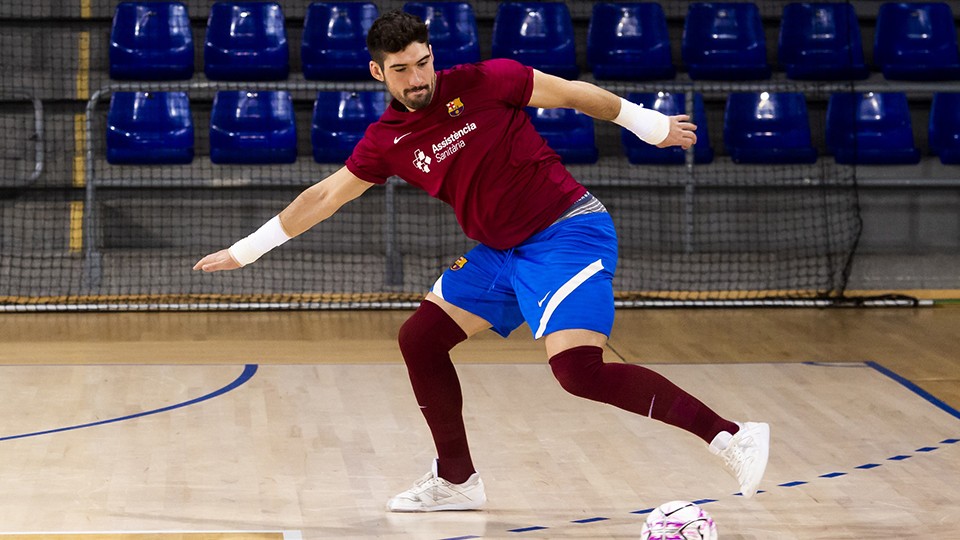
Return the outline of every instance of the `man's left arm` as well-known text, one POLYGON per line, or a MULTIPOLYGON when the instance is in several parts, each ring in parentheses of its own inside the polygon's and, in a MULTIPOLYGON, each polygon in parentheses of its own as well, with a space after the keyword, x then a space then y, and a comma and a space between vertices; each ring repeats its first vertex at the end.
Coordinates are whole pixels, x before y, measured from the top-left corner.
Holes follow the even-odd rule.
POLYGON ((672 146, 680 146, 685 149, 696 143, 696 125, 690 122, 688 115, 667 116, 633 103, 595 85, 582 81, 571 81, 534 70, 533 92, 527 106, 539 108, 572 108, 597 119, 614 122, 630 130, 644 141, 662 148, 672 146))

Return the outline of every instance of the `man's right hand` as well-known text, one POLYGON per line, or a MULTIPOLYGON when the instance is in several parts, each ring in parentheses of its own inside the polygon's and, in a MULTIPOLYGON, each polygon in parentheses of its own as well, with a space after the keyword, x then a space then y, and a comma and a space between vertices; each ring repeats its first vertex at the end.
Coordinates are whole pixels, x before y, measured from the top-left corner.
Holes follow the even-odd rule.
POLYGON ((228 249, 224 249, 208 255, 204 257, 194 265, 193 270, 201 270, 205 272, 213 272, 227 270, 234 270, 242 267, 230 254, 228 249))

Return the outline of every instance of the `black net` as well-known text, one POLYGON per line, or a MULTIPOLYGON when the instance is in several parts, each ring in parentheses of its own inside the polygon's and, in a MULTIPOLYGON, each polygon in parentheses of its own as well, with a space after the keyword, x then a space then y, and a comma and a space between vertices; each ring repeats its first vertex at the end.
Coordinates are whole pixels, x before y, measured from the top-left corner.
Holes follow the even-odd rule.
MULTIPOLYGON (((397 179, 370 190, 326 222, 239 272, 204 274, 190 269, 201 256, 232 244, 275 215, 303 189, 337 169, 343 161, 318 162, 313 153, 324 144, 312 140, 315 102, 321 92, 378 92, 384 89, 375 82, 307 79, 302 45, 309 3, 281 2, 288 39, 289 73, 276 81, 212 80, 204 74, 204 43, 212 2, 185 1, 193 47, 193 72, 177 80, 123 80, 111 76, 111 30, 118 3, 93 0, 70 3, 45 0, 1 3, 0 12, 0 303, 20 309, 160 309, 281 307, 402 307, 421 298, 444 268, 472 245, 462 234, 450 209, 397 179), (213 156, 214 101, 232 91, 244 100, 274 92, 289 100, 295 129, 292 147, 270 156, 279 163, 221 163, 226 158, 213 156), (170 150, 161 163, 124 164, 123 154, 109 155, 110 136, 123 136, 123 123, 109 119, 112 100, 128 99, 137 91, 137 108, 166 102, 168 112, 178 107, 171 96, 184 96, 192 129, 189 152, 177 146, 185 128, 166 132, 155 146, 170 150)), ((582 78, 619 94, 652 93, 679 99, 711 141, 712 159, 692 153, 671 164, 631 163, 618 125, 595 122, 596 163, 569 163, 569 168, 609 209, 619 230, 621 259, 614 288, 621 305, 651 302, 772 302, 786 299, 830 301, 843 298, 848 270, 860 231, 855 168, 825 155, 825 123, 828 95, 852 90, 851 82, 790 81, 775 69, 772 79, 752 82, 694 81, 683 72, 678 44, 688 3, 663 3, 680 72, 674 79, 654 81, 595 81, 585 58, 586 31, 594 3, 570 1, 582 78), (723 135, 725 103, 732 92, 803 93, 809 110, 809 124, 818 158, 807 164, 751 164, 734 162, 723 135)), ((482 58, 488 58, 497 2, 474 2, 482 58)), ((776 30, 785 2, 758 3, 768 35, 767 53, 776 69, 776 30)), ((398 2, 378 2, 379 11, 403 6, 398 2)))

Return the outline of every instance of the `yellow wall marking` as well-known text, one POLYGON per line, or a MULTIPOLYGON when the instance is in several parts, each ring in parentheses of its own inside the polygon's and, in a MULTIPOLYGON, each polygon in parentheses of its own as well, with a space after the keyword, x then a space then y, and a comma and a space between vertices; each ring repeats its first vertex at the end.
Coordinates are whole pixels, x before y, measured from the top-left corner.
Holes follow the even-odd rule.
POLYGON ((69 218, 69 253, 79 253, 83 247, 83 225, 84 201, 70 201, 69 218))
POLYGON ((78 60, 76 78, 76 99, 85 100, 89 99, 89 81, 90 59, 90 32, 86 31, 79 33, 78 52, 78 60))
POLYGON ((85 169, 86 163, 85 159, 86 153, 86 122, 84 114, 77 114, 74 118, 74 157, 72 183, 73 187, 77 188, 81 188, 85 186, 85 169))

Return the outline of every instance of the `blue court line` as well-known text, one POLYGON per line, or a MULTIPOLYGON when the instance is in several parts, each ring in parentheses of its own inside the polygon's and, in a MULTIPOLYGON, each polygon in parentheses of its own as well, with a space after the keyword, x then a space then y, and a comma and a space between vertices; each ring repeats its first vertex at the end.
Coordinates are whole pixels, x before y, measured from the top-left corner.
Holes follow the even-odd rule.
POLYGON ((602 517, 593 517, 591 518, 587 518, 575 520, 572 520, 571 523, 576 523, 580 524, 589 523, 608 520, 610 518, 602 517))
MULTIPOLYGON (((861 363, 837 363, 815 362, 801 362, 805 365, 824 367, 869 367, 892 379, 937 407, 960 420, 960 412, 927 392, 909 380, 873 361, 868 361, 861 363)), ((547 527, 537 526, 528 527, 509 530, 506 532, 519 533, 547 529, 547 527)), ((831 479, 847 476, 847 472, 832 472, 819 475, 818 478, 831 479)), ((777 486, 788 488, 808 484, 808 482, 799 480, 780 484, 777 486)), ((860 470, 869 470, 882 466, 877 463, 866 463, 853 468, 860 470)), ((909 454, 899 454, 886 459, 890 461, 901 461, 911 458, 909 454)), ((590 518, 581 520, 575 520, 571 523, 589 523, 609 519, 607 518, 590 518)), ((648 508, 628 512, 632 514, 643 515, 651 513, 656 508, 648 508)), ((960 438, 948 438, 940 441, 940 444, 955 444, 960 442, 960 438)), ((717 499, 701 499, 691 502, 700 505, 717 502, 717 499)), ((939 447, 925 446, 915 451, 927 453, 935 451, 939 447)), ((765 493, 765 490, 758 490, 757 494, 765 493)), ((733 495, 742 496, 741 492, 733 495)))
POLYGON ((794 487, 807 484, 809 482, 803 481, 793 481, 789 482, 778 484, 778 487, 794 487))
POLYGON ((229 392, 244 384, 252 378, 257 371, 258 365, 249 363, 238 378, 226 386, 206 395, 184 402, 161 408, 106 420, 36 432, 0 437, 0 442, 24 438, 44 435, 104 425, 117 422, 124 421, 174 410, 206 401, 229 392))
POLYGON ((960 412, 954 408, 940 400, 911 381, 889 369, 873 361, 867 361, 865 364, 892 379, 921 397, 930 403, 958 419, 960 419, 960 412))
POLYGON ((508 530, 507 532, 515 533, 519 533, 535 531, 544 530, 548 529, 548 527, 540 526, 530 526, 528 527, 519 528, 508 530))

